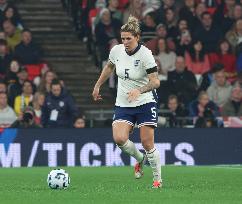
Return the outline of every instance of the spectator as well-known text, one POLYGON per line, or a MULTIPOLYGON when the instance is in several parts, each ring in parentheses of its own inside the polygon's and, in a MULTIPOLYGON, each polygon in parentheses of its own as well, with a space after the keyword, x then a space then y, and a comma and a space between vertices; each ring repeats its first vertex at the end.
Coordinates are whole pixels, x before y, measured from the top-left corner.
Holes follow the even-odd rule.
POLYGON ((128 6, 125 10, 123 16, 123 22, 124 24, 127 23, 129 16, 131 15, 135 17, 140 20, 142 19, 142 12, 143 8, 142 5, 142 1, 138 0, 129 0, 129 4, 128 6))
POLYGON ((184 3, 183 1, 167 0, 162 0, 161 3, 162 3, 159 9, 156 10, 157 22, 161 22, 165 23, 165 10, 168 9, 172 9, 174 12, 176 17, 177 15, 178 17, 179 10, 180 10, 182 6, 183 8, 184 3))
POLYGON ((242 71, 241 71, 239 72, 238 72, 236 81, 234 82, 233 87, 239 86, 238 87, 242 88, 242 71))
POLYGON ((179 2, 178 2, 174 0, 163 0, 162 3, 162 8, 165 9, 169 8, 176 9, 180 9, 181 5, 179 5, 183 3, 179 2))
POLYGON ((20 66, 17 60, 13 59, 10 64, 7 70, 5 78, 5 82, 9 85, 11 86, 12 84, 17 83, 18 79, 17 74, 19 72, 20 66))
POLYGON ((34 119, 35 117, 35 113, 32 107, 30 106, 26 107, 25 107, 23 111, 22 116, 11 125, 11 128, 40 128, 41 126, 37 124, 36 124, 34 119))
POLYGON ((28 78, 28 74, 25 68, 23 67, 18 67, 20 68, 15 67, 17 70, 18 68, 17 73, 17 81, 9 84, 8 88, 9 90, 8 94, 9 100, 9 105, 12 107, 14 107, 14 103, 15 97, 16 97, 22 93, 22 88, 24 83, 28 78))
POLYGON ((0 39, 5 40, 6 40, 6 36, 4 32, 2 31, 0 31, 0 39))
POLYGON ((236 48, 236 70, 237 72, 241 72, 242 70, 242 42, 238 44, 236 48))
POLYGON ((180 36, 176 36, 178 37, 176 45, 176 51, 177 55, 185 56, 184 55, 186 50, 188 50, 191 45, 192 41, 192 39, 190 31, 188 29, 184 29, 181 34, 180 36))
POLYGON ((234 15, 233 17, 234 8, 236 4, 236 0, 225 0, 218 6, 214 14, 214 20, 218 26, 219 24, 223 33, 225 33, 230 29, 234 22, 234 15))
POLYGON ((207 9, 207 11, 213 15, 217 8, 221 3, 221 0, 199 0, 199 1, 204 3, 206 5, 207 9))
POLYGON ((177 127, 182 127, 184 126, 186 122, 186 118, 183 118, 189 115, 187 111, 183 106, 178 103, 178 99, 177 96, 173 95, 170 95, 168 98, 168 106, 169 112, 165 114, 164 115, 168 121, 168 127, 172 128, 177 127))
POLYGON ((208 87, 207 92, 210 99, 211 100, 216 103, 217 107, 221 107, 228 101, 231 94, 232 87, 226 79, 226 76, 224 70, 222 70, 215 73, 214 74, 214 82, 208 87))
POLYGON ((210 65, 209 61, 208 56, 205 52, 203 48, 203 45, 201 41, 194 41, 191 46, 185 53, 185 61, 187 69, 191 71, 193 74, 198 75, 204 74, 206 72, 210 70, 210 65))
POLYGON ((102 62, 108 59, 108 55, 109 53, 110 47, 114 40, 117 44, 120 39, 120 33, 121 23, 119 20, 115 19, 111 19, 111 15, 109 10, 105 8, 101 10, 100 15, 101 20, 96 26, 95 31, 96 41, 98 48, 98 49, 100 56, 100 67, 102 63, 102 62))
POLYGON ((164 38, 160 38, 162 39, 159 39, 158 44, 159 49, 159 53, 156 57, 157 61, 158 60, 161 70, 160 74, 167 76, 167 74, 169 71, 173 71, 175 68, 176 54, 168 48, 167 42, 164 38))
POLYGON ((51 91, 46 97, 45 102, 42 108, 42 114, 41 119, 43 127, 54 128, 63 127, 61 128, 67 127, 71 127, 73 126, 74 118, 78 115, 78 111, 73 99, 62 87, 60 81, 56 79, 52 81, 51 86, 51 91))
POLYGON ((119 10, 121 10, 123 12, 126 7, 127 9, 128 4, 130 0, 119 0, 119 10))
POLYGON ((40 84, 38 90, 40 92, 41 92, 45 94, 50 93, 51 89, 51 84, 53 79, 57 79, 57 77, 56 73, 50 70, 48 71, 46 71, 43 75, 41 79, 40 84))
POLYGON ((201 83, 199 87, 198 92, 199 94, 202 91, 207 91, 207 89, 211 84, 214 81, 213 74, 220 71, 224 69, 224 65, 220 63, 215 63, 210 70, 202 75, 201 80, 200 78, 201 83))
POLYGON ((158 42, 159 39, 162 38, 166 39, 167 37, 167 29, 165 24, 159 24, 158 26, 157 24, 156 31, 156 37, 146 42, 145 41, 145 46, 151 50, 153 55, 157 55, 159 53, 158 42))
MULTIPOLYGON (((106 8, 106 1, 104 0, 97 0, 95 3, 95 7, 94 5, 94 1, 92 6, 91 0, 86 3, 91 4, 89 7, 90 11, 86 11, 88 12, 88 19, 87 25, 84 24, 83 27, 84 25, 83 29, 85 29, 85 25, 86 26, 88 26, 89 30, 90 28, 92 32, 90 33, 94 33, 94 28, 99 21, 99 15, 100 11, 104 8, 106 8)), ((84 19, 87 18, 83 16, 84 19)), ((84 15, 83 13, 82 15, 84 15)), ((82 22, 84 23, 86 22, 82 22)), ((84 30, 83 32, 85 32, 84 30)), ((88 34, 87 32, 86 34, 88 34)))
POLYGON ((85 128, 86 126, 85 118, 81 115, 80 115, 76 117, 74 124, 74 128, 85 128))
POLYGON ((158 9, 161 5, 161 4, 160 0, 141 0, 141 1, 143 5, 143 15, 144 17, 146 12, 147 14, 147 11, 154 11, 158 9))
POLYGON ((1 27, 5 18, 5 15, 4 14, 6 10, 10 5, 9 6, 8 0, 0 0, 0 21, 1 27))
POLYGON ((43 104, 44 106, 45 96, 43 93, 37 92, 36 92, 33 97, 33 100, 31 106, 33 107, 35 115, 34 119, 35 123, 35 124, 40 125, 41 125, 41 121, 42 109, 41 111, 43 104))
POLYGON ((169 33, 169 36, 167 37, 171 37, 177 44, 180 41, 182 33, 183 33, 188 30, 189 30, 188 24, 186 20, 184 19, 179 19, 177 23, 176 27, 173 33, 169 33))
POLYGON ((184 7, 181 8, 179 12, 179 17, 180 19, 184 19, 188 22, 188 26, 191 28, 193 28, 197 25, 195 25, 196 22, 195 9, 196 3, 195 5, 195 0, 185 0, 185 4, 184 7))
POLYGON ((193 28, 192 27, 193 31, 196 27, 201 26, 202 14, 207 11, 207 8, 205 3, 200 2, 200 3, 197 4, 195 8, 195 24, 193 28))
POLYGON ((175 15, 175 11, 173 9, 169 8, 167 9, 165 9, 165 20, 167 28, 168 33, 168 37, 169 36, 173 35, 171 34, 175 32, 177 23, 177 19, 175 15))
POLYGON ((7 96, 6 92, 0 92, 0 128, 6 128, 10 127, 13 122, 17 119, 16 115, 12 108, 9 105, 8 107, 7 100, 7 96))
POLYGON ((210 109, 206 109, 203 114, 203 116, 200 116, 196 119, 195 124, 195 128, 222 128, 223 126, 223 121, 218 120, 210 109))
POLYGON ((0 77, 2 76, 4 78, 6 76, 8 68, 10 67, 10 64, 13 58, 13 57, 9 52, 8 48, 7 47, 7 42, 5 40, 1 39, 0 40, 0 77))
POLYGON ((210 100, 208 95, 205 91, 201 91, 199 94, 198 99, 193 101, 189 104, 189 115, 192 117, 203 117, 206 110, 207 111, 211 111, 214 116, 219 116, 219 109, 217 105, 211 100, 210 100))
POLYGON ((198 26, 194 31, 193 35, 193 39, 201 41, 204 46, 204 49, 206 53, 208 53, 215 52, 219 41, 223 36, 223 34, 218 26, 215 25, 217 24, 213 24, 213 22, 211 14, 207 12, 203 12, 201 20, 202 26, 198 26))
POLYGON ((115 18, 118 19, 121 23, 123 18, 122 12, 118 10, 119 4, 119 0, 109 0, 108 8, 111 13, 112 18, 115 18))
POLYGON ((145 15, 143 20, 141 24, 141 41, 145 43, 146 42, 148 41, 156 38, 156 27, 155 14, 154 12, 150 12, 145 15))
POLYGON ((179 101, 185 105, 188 105, 188 103, 196 98, 197 94, 197 84, 196 79, 193 73, 186 68, 185 61, 183 56, 177 56, 175 66, 176 66, 174 71, 168 72, 167 88, 169 95, 173 94, 177 96, 178 96, 179 101))
MULTIPOLYGON (((109 10, 111 17, 111 19, 115 19, 114 18, 119 21, 122 22, 123 18, 122 12, 118 10, 119 4, 119 0, 109 0, 108 3, 108 7, 106 8, 107 7, 102 7, 101 9, 105 8, 109 10)), ((101 12, 100 8, 99 7, 98 15, 96 15, 94 22, 95 26, 96 25, 100 22, 101 12)))
MULTIPOLYGON (((15 8, 17 7, 12 6, 8 6, 4 12, 4 20, 11 20, 14 24, 15 26, 21 30, 23 29, 23 24, 17 9, 15 8)), ((3 23, 2 21, 1 24, 3 23)))
POLYGON ((242 18, 242 5, 240 4, 236 4, 233 9, 233 21, 234 19, 233 23, 235 23, 236 20, 237 22, 237 20, 242 18))
POLYGON ((230 96, 229 100, 222 108, 221 115, 224 116, 237 116, 241 117, 242 115, 242 104, 241 106, 242 98, 242 90, 240 86, 239 86, 232 88, 231 97, 230 96))
POLYGON ((229 43, 227 39, 224 39, 220 41, 218 46, 218 50, 216 53, 210 54, 210 62, 213 67, 214 62, 215 63, 222 63, 224 66, 224 70, 227 78, 229 82, 233 82, 235 80, 236 76, 236 56, 233 54, 231 45, 229 43))
POLYGON ((7 87, 5 83, 1 80, 0 81, 0 92, 7 93, 7 87))
POLYGON ((14 109, 17 116, 22 116, 24 108, 25 109, 28 105, 29 107, 30 102, 32 102, 33 96, 33 86, 31 82, 27 80, 23 83, 22 91, 21 95, 17 96, 14 101, 14 109))
POLYGON ((5 33, 6 37, 6 39, 8 46, 12 52, 13 50, 14 52, 14 50, 17 44, 18 45, 21 41, 21 30, 15 26, 13 22, 10 20, 5 20, 3 23, 3 29, 5 33))
POLYGON ((236 48, 242 41, 242 19, 238 19, 235 24, 233 28, 228 31, 225 36, 226 38, 229 42, 232 47, 232 49, 235 53, 236 49, 236 48))
POLYGON ((22 37, 22 39, 20 43, 15 47, 14 54, 15 58, 22 64, 24 65, 31 64, 37 64, 41 62, 42 55, 41 52, 40 48, 33 42, 32 38, 32 34, 30 30, 26 29, 24 30, 23 30, 21 35, 22 37))

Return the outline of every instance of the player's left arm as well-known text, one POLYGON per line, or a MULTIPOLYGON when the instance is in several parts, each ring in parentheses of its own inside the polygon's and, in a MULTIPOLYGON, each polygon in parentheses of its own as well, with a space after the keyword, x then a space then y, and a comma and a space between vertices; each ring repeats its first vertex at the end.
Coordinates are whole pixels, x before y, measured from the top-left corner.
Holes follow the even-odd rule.
POLYGON ((140 94, 148 92, 153 90, 159 88, 160 84, 160 79, 159 81, 157 67, 156 67, 146 70, 148 75, 149 82, 145 85, 137 89, 140 91, 140 94))
POLYGON ((160 79, 159 81, 157 67, 155 67, 146 70, 148 76, 149 82, 145 85, 139 88, 131 90, 128 94, 128 101, 131 102, 137 100, 137 99, 139 96, 139 95, 153 90, 158 88, 160 85, 160 79))

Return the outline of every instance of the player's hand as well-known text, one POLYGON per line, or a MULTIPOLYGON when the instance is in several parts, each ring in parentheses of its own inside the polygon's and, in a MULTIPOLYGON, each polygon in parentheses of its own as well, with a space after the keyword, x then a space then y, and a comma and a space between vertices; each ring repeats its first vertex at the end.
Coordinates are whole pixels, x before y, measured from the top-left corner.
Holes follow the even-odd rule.
POLYGON ((102 98, 100 94, 99 93, 99 88, 98 87, 94 87, 92 94, 94 102, 95 101, 103 100, 102 99, 102 98))
POLYGON ((128 93, 128 100, 130 103, 137 100, 141 93, 138 89, 134 89, 129 92, 128 93))

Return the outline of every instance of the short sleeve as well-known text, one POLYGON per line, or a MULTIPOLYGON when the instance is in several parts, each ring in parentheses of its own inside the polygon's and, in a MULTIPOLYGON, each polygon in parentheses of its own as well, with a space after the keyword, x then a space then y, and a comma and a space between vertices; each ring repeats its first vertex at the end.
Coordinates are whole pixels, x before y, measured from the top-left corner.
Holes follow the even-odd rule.
POLYGON ((118 46, 114 46, 111 50, 109 54, 109 61, 113 64, 115 65, 116 53, 115 55, 116 52, 115 51, 117 47, 118 46))
POLYGON ((143 62, 144 68, 146 70, 152 68, 157 67, 157 65, 151 51, 150 50, 146 48, 143 53, 144 64, 143 62))

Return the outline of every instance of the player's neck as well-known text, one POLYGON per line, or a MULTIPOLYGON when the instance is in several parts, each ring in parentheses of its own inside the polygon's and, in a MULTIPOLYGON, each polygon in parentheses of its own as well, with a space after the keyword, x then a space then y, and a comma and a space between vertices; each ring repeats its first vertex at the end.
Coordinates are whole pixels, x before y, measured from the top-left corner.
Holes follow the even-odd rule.
POLYGON ((135 47, 135 48, 130 51, 129 51, 125 49, 126 53, 130 56, 133 55, 140 49, 141 45, 139 42, 135 47))

